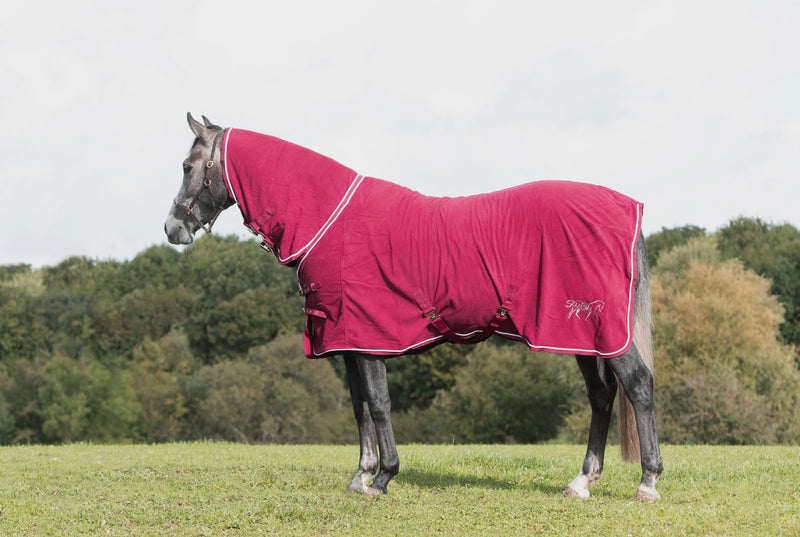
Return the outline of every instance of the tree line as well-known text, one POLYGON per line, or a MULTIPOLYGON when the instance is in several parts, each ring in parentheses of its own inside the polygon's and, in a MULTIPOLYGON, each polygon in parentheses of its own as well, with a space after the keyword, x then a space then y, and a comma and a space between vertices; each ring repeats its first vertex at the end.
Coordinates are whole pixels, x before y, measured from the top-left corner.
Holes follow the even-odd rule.
MULTIPOLYGON (((341 358, 307 360, 301 347, 302 305, 293 271, 279 265, 251 241, 207 235, 181 252, 167 246, 152 246, 127 262, 70 257, 55 266, 33 269, 27 265, 0 266, 0 444, 84 441, 109 442, 154 442, 203 439, 283 443, 342 443, 355 441, 356 435, 341 358)), ((792 226, 739 217, 713 234, 695 226, 665 229, 646 238, 651 258, 656 354, 656 401, 661 440, 674 443, 797 443, 800 439, 800 374, 797 349, 800 345, 800 232, 792 226)), ((523 345, 493 338, 477 346, 442 345, 420 356, 387 359, 396 433, 400 442, 499 442, 586 441, 590 412, 578 366, 568 356, 529 352, 523 345)))

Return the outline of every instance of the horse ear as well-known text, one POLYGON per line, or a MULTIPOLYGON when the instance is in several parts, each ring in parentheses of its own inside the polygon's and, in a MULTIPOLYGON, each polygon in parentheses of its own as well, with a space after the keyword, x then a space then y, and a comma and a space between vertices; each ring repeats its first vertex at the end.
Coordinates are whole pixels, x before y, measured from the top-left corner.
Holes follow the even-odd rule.
POLYGON ((187 115, 187 120, 192 131, 198 139, 199 138, 204 141, 204 137, 206 130, 202 124, 201 124, 193 118, 190 112, 187 115))
POLYGON ((222 130, 222 127, 212 123, 210 120, 203 115, 202 118, 204 122, 206 128, 214 130, 222 130))

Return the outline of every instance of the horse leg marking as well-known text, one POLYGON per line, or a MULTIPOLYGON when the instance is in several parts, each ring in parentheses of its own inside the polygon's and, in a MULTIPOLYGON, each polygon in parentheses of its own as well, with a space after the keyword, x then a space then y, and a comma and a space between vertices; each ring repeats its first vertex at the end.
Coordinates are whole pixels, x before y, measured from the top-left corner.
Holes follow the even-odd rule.
POLYGON ((600 479, 602 475, 602 460, 595 454, 590 451, 587 453, 583 468, 576 478, 563 490, 564 497, 589 498, 590 494, 588 487, 600 479))
POLYGON ((659 493, 653 487, 649 487, 642 483, 640 484, 634 497, 634 500, 640 501, 648 503, 652 503, 660 499, 661 497, 659 493))
POLYGON ((588 487, 601 478, 601 473, 594 472, 587 474, 582 471, 563 491, 563 495, 566 497, 572 497, 586 499, 590 497, 590 493, 588 487))

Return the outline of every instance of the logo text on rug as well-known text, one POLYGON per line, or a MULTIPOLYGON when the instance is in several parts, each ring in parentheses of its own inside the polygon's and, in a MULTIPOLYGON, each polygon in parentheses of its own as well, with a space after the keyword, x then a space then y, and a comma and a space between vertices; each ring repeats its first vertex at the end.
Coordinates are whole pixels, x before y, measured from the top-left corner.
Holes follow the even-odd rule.
POLYGON ((593 315, 599 318, 599 313, 603 311, 605 304, 604 300, 596 300, 591 302, 571 299, 566 302, 566 307, 569 311, 568 319, 573 317, 573 316, 581 320, 586 321, 593 315))

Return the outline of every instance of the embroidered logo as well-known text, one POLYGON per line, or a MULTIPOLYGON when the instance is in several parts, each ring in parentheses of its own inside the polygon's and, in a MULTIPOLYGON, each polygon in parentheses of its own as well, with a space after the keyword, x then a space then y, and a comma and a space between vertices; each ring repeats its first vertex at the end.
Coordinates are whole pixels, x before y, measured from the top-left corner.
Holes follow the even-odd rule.
POLYGON ((581 320, 586 321, 593 315, 599 318, 599 313, 603 311, 605 304, 604 300, 596 300, 591 302, 571 299, 566 302, 566 307, 569 311, 568 319, 573 317, 573 316, 581 320))

